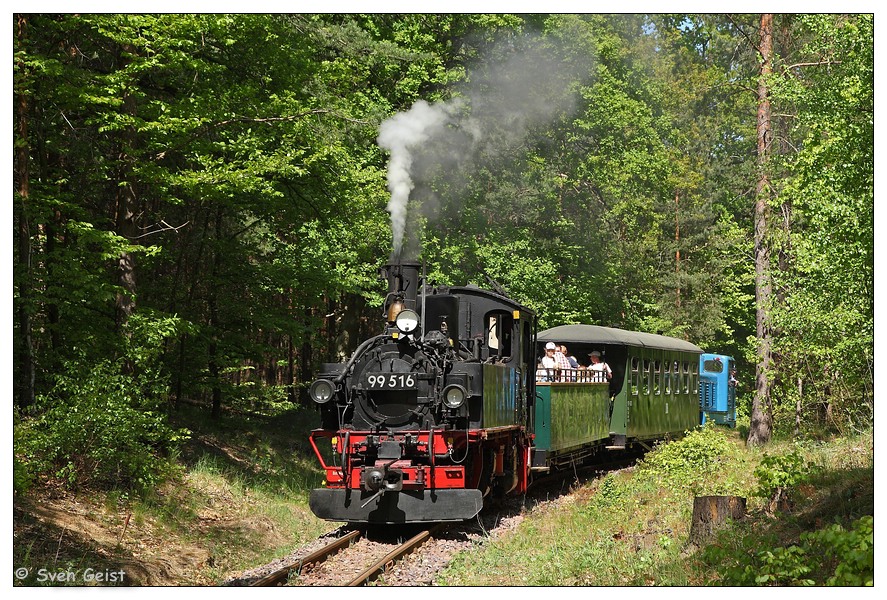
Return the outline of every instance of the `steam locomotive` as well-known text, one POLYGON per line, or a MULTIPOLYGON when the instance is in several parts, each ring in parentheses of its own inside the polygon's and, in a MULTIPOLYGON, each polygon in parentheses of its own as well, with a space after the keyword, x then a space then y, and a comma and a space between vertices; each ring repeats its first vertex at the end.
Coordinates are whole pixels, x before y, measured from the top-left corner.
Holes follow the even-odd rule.
POLYGON ((575 324, 570 331, 554 329, 536 335, 536 313, 499 292, 474 287, 428 286, 420 276, 420 263, 398 260, 381 269, 389 287, 383 310, 384 332, 361 343, 346 363, 325 363, 308 393, 321 410, 321 427, 312 432, 309 440, 326 475, 325 486, 311 491, 308 503, 316 516, 330 521, 381 524, 462 521, 476 516, 487 498, 525 493, 532 479, 557 469, 682 433, 700 423, 698 384, 700 347, 674 338, 575 324), (567 369, 537 382, 537 345, 553 340, 571 343, 575 349, 603 352, 613 367, 612 381, 591 380, 567 369))

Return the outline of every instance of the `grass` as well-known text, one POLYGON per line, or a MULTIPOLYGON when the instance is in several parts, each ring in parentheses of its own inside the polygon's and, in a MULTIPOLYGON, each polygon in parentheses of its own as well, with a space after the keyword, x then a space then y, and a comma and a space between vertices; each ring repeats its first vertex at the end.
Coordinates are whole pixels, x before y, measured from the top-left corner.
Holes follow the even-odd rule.
POLYGON ((321 484, 322 475, 307 442, 309 430, 314 426, 315 414, 302 410, 293 410, 273 418, 251 415, 228 416, 218 422, 192 419, 191 427, 195 429, 192 443, 185 454, 189 467, 182 486, 168 486, 143 502, 146 511, 160 517, 170 531, 209 551, 212 559, 207 576, 218 581, 234 571, 254 566, 285 554, 331 528, 331 524, 317 519, 308 508, 308 492, 321 484))
MULTIPOLYGON (((193 407, 185 407, 175 414, 176 424, 193 432, 180 458, 184 466, 183 475, 140 496, 118 490, 50 493, 46 488, 36 487, 28 497, 19 499, 19 509, 14 518, 16 529, 29 544, 15 543, 14 564, 35 572, 40 568, 65 568, 69 565, 122 564, 137 577, 136 583, 154 585, 217 584, 238 571, 273 560, 335 527, 316 518, 308 508, 308 491, 320 485, 323 476, 307 441, 310 429, 316 426, 316 414, 300 408, 271 417, 231 413, 215 422, 193 407), (55 506, 58 523, 35 517, 39 507, 55 506), (78 521, 65 522, 60 519, 75 512, 85 516, 78 521)), ((27 578, 19 584, 40 585, 27 578)))
MULTIPOLYGON (((859 437, 803 442, 776 441, 764 449, 746 449, 737 432, 718 430, 717 434, 702 436, 693 443, 671 444, 659 448, 634 469, 613 473, 585 484, 567 500, 550 507, 531 511, 518 529, 462 554, 437 578, 438 585, 465 586, 697 586, 727 583, 718 573, 730 560, 747 561, 760 573, 768 566, 752 565, 769 543, 771 548, 786 548, 799 543, 802 534, 837 522, 847 527, 862 515, 874 515, 872 434, 859 437), (739 495, 747 498, 748 518, 728 526, 727 531, 711 543, 716 552, 688 544, 694 496, 698 495, 739 495), (765 454, 785 454, 799 451, 810 470, 791 491, 793 503, 790 509, 771 515, 768 498, 761 496, 755 471, 765 454)), ((814 563, 818 557, 805 555, 800 562, 814 563)), ((822 583, 828 573, 822 573, 817 583, 822 583)))
MULTIPOLYGON (((437 578, 438 586, 695 586, 730 584, 746 570, 772 575, 772 581, 790 585, 808 581, 825 583, 842 557, 814 562, 815 543, 795 551, 808 532, 824 531, 836 523, 847 529, 860 517, 874 514, 873 434, 824 440, 778 440, 761 449, 747 449, 737 431, 708 428, 681 441, 656 448, 638 466, 584 483, 573 494, 531 509, 518 528, 460 554, 437 578), (748 518, 729 525, 722 535, 701 548, 688 544, 694 496, 733 495, 747 497, 748 518), (789 497, 791 505, 775 511, 761 490, 759 470, 766 456, 801 456, 804 469, 788 463, 789 497), (776 550, 768 557, 761 552, 776 550)), ((185 407, 176 414, 177 426, 190 428, 193 435, 181 455, 183 476, 140 497, 121 491, 55 494, 39 487, 33 498, 16 499, 13 565, 31 569, 144 568, 141 585, 215 585, 241 570, 271 561, 334 527, 314 517, 307 505, 308 492, 321 484, 322 474, 307 440, 317 421, 312 411, 290 410, 271 417, 232 413, 215 422, 196 409, 185 407), (78 514, 80 521, 50 522, 37 517, 38 507, 56 507, 56 515, 78 514)), ((861 563, 864 570, 869 550, 863 548, 861 563)), ((15 583, 36 585, 32 579, 15 583)))

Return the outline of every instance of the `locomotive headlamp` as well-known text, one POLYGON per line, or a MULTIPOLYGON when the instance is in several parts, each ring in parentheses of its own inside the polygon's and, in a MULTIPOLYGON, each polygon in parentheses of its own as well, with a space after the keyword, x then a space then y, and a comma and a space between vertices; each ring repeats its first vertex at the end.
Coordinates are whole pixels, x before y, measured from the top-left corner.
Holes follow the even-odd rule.
POLYGON ((452 384, 443 389, 443 400, 447 407, 455 409, 461 406, 465 401, 468 396, 468 393, 466 389, 460 385, 456 384, 452 384))
POLYGON ((326 379, 318 379, 312 383, 309 389, 309 395, 313 401, 319 404, 323 404, 329 401, 334 396, 335 390, 334 384, 330 381, 326 379))
POLYGON ((410 309, 404 309, 396 316, 395 323, 399 331, 405 334, 407 334, 413 331, 418 327, 419 321, 419 317, 417 313, 410 309))

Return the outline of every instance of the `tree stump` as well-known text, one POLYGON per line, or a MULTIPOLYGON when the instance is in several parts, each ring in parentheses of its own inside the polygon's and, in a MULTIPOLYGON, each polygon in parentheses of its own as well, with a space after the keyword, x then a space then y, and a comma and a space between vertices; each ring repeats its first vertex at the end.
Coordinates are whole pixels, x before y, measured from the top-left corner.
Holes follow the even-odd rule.
POLYGON ((711 538, 716 531, 724 527, 728 520, 738 520, 744 518, 746 511, 746 498, 735 496, 703 496, 694 498, 694 504, 689 541, 699 545, 711 538))

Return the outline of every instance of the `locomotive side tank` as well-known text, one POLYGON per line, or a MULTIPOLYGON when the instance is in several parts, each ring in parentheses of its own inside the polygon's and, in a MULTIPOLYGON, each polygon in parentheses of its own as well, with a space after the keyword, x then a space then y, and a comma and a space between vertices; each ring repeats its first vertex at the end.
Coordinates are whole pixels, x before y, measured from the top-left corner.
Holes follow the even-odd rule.
POLYGON ((383 333, 361 343, 346 363, 325 365, 308 393, 320 405, 322 427, 312 433, 310 440, 326 474, 325 488, 312 490, 308 504, 318 517, 333 521, 369 523, 411 523, 466 520, 480 512, 485 496, 526 490, 530 436, 525 425, 535 392, 531 368, 535 314, 503 295, 473 287, 430 287, 421 282, 418 263, 406 261, 387 265, 382 271, 389 288, 383 311, 385 321, 383 333), (333 458, 328 465, 318 444, 329 443, 333 458))

